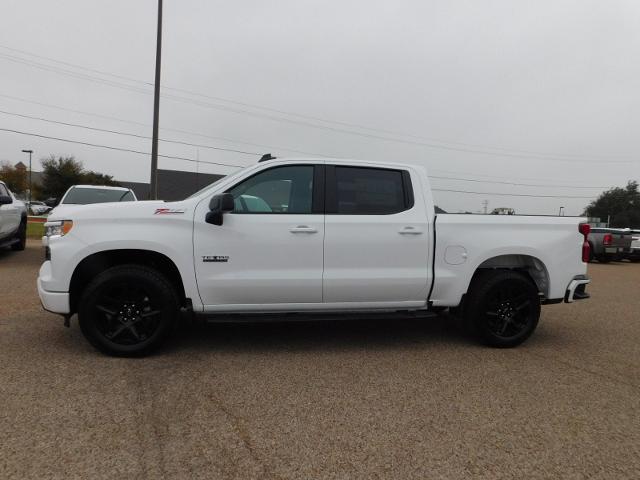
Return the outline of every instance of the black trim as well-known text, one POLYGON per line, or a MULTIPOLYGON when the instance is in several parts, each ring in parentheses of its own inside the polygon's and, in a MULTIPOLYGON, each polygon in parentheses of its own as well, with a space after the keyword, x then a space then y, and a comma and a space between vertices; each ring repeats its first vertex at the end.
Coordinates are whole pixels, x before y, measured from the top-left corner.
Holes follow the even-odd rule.
POLYGON ((432 269, 432 273, 431 284, 427 298, 427 302, 431 302, 431 297, 433 290, 435 286, 435 272, 436 250, 436 245, 437 247, 436 238, 437 238, 436 233, 436 227, 437 215, 434 215, 433 226, 433 248, 432 269))
POLYGON ((337 182, 336 178, 335 165, 325 165, 325 214, 337 214, 337 182))
POLYGON ((541 304, 543 305, 558 304, 563 302, 565 300, 562 298, 558 298, 560 299, 545 299, 541 300, 541 304))
POLYGON ((405 209, 410 210, 414 205, 414 194, 411 179, 410 172, 406 170, 402 170, 401 172, 403 184, 403 189, 405 201, 405 209))
POLYGON ((312 214, 324 214, 325 208, 325 165, 314 165, 312 196, 312 214))

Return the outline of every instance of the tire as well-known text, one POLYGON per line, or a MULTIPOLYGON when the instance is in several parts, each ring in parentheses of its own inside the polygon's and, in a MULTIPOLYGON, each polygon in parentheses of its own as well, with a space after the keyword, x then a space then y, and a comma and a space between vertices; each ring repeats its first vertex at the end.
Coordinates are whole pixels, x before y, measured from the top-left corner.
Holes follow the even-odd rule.
POLYGON ((17 237, 18 241, 11 246, 12 250, 17 251, 24 251, 26 247, 26 239, 27 223, 26 219, 22 219, 17 233, 17 237))
POLYGON ((519 272, 507 270, 492 270, 480 274, 473 279, 465 302, 464 309, 465 322, 474 334, 485 344, 493 347, 504 348, 514 347, 522 343, 529 338, 536 328, 539 320, 541 307, 537 288, 531 279, 519 272))
POLYGON ((608 256, 604 255, 600 255, 595 257, 598 262, 601 263, 609 263, 613 260, 608 256))
POLYGON ((594 253, 594 248, 592 243, 589 243, 590 247, 589 253, 589 257, 588 262, 591 263, 593 262, 595 258, 594 253))
POLYGON ((166 340, 174 325, 179 313, 180 304, 174 287, 162 274, 150 268, 136 265, 123 265, 110 268, 97 276, 85 289, 80 300, 78 310, 79 324, 84 337, 96 348, 107 355, 127 357, 144 356, 155 350, 166 340))

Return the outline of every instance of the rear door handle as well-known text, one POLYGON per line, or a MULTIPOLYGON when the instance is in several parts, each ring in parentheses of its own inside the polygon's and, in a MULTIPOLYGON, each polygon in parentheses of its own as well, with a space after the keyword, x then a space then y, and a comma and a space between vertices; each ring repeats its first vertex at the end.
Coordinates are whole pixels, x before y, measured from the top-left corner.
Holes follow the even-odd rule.
POLYGON ((407 226, 400 230, 399 233, 405 235, 419 235, 423 233, 422 231, 410 226, 407 226))
POLYGON ((306 233, 310 234, 317 233, 317 229, 304 225, 298 225, 300 226, 290 228, 289 231, 292 233, 306 233))

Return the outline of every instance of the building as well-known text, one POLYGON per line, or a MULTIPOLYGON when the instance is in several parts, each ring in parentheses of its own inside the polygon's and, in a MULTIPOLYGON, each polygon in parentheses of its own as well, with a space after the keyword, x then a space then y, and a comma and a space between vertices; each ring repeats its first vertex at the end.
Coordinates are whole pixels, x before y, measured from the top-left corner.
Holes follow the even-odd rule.
MULTIPOLYGON (((224 176, 220 175, 212 174, 183 171, 158 169, 158 198, 162 200, 173 201, 182 200, 224 176)), ((120 180, 114 180, 119 184, 124 187, 132 189, 139 200, 144 200, 149 199, 150 184, 142 182, 132 182, 120 180)), ((32 171, 32 181, 34 185, 41 185, 43 180, 43 173, 39 171, 32 171)), ((26 169, 20 161, 16 166, 22 166, 26 169)))
MULTIPOLYGON (((158 177, 158 198, 162 200, 171 201, 182 200, 201 189, 223 177, 224 175, 209 174, 184 171, 158 169, 157 173, 158 177)), ((134 192, 139 200, 145 200, 149 198, 150 188, 150 183, 134 182, 115 180, 123 187, 131 188, 134 192)))

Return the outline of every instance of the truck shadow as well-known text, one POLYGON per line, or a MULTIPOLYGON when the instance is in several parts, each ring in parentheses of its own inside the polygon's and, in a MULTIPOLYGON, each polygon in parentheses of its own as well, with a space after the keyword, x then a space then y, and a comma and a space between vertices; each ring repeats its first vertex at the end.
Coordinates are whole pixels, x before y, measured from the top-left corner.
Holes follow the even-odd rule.
POLYGON ((305 321, 282 321, 257 323, 199 324, 184 324, 177 328, 174 336, 163 350, 168 351, 249 351, 266 351, 345 350, 360 350, 411 347, 430 345, 474 345, 474 340, 464 333, 453 317, 443 315, 434 318, 422 319, 377 319, 305 321))

